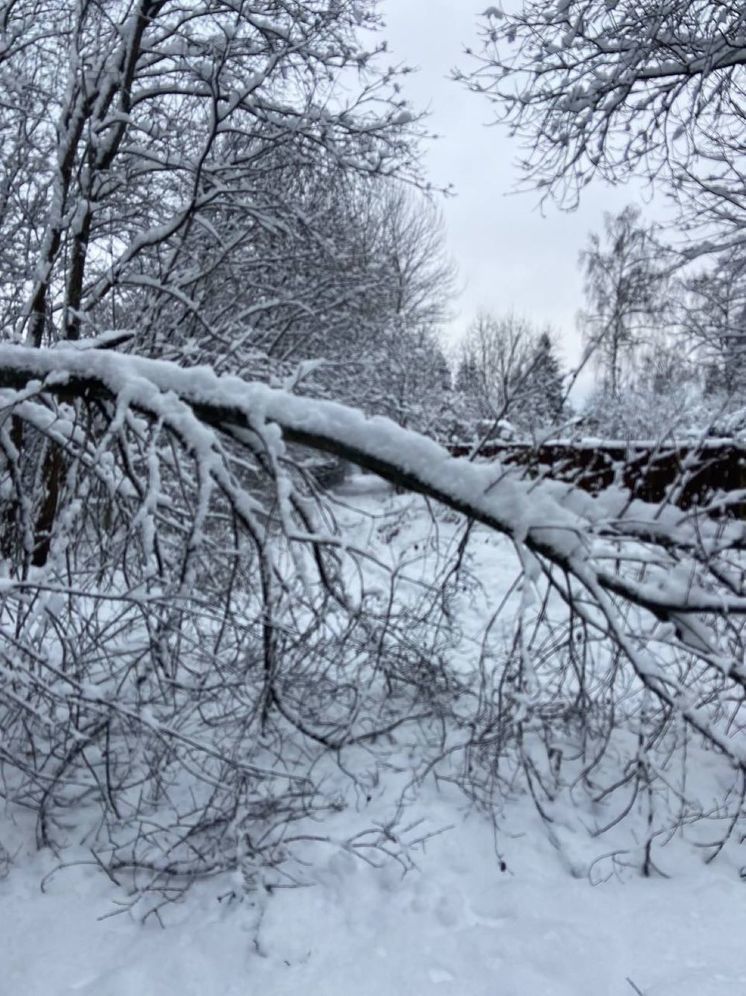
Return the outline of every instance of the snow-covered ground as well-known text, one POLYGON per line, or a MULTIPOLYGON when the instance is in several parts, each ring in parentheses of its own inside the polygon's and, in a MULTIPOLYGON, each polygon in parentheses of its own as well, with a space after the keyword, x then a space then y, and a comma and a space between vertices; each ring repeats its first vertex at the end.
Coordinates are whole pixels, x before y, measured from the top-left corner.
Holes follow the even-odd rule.
POLYGON ((103 919, 116 908, 117 893, 100 871, 89 865, 57 870, 40 890, 40 881, 57 864, 51 855, 17 855, 15 870, 0 884, 0 992, 5 996, 244 996, 384 996, 388 994, 470 996, 632 996, 636 987, 647 996, 735 996, 746 991, 746 888, 730 867, 689 868, 670 880, 633 878, 594 886, 567 873, 529 806, 518 806, 510 822, 518 836, 500 841, 508 868, 501 872, 485 817, 464 814, 460 800, 431 792, 417 807, 432 829, 452 823, 453 829, 430 840, 416 857, 416 868, 403 875, 396 864, 376 870, 338 848, 319 854, 316 886, 281 890, 239 904, 219 899, 230 884, 213 880, 194 889, 183 904, 166 912, 166 930, 151 921, 141 926, 126 914, 103 919))
MULTIPOLYGON (((271 876, 240 902, 229 897, 234 884, 228 877, 209 880, 191 889, 184 901, 162 910, 162 924, 152 917, 143 924, 122 906, 122 894, 95 865, 84 846, 58 856, 35 852, 32 818, 17 811, 0 812, 0 842, 13 858, 8 874, 0 880, 0 996, 376 996, 634 996, 735 996, 746 991, 746 889, 732 851, 708 866, 688 843, 673 841, 660 866, 671 878, 606 875, 614 866, 600 863, 592 885, 586 872, 605 847, 567 818, 549 833, 529 798, 509 799, 501 813, 497 836, 488 817, 469 806, 461 792, 447 782, 427 780, 392 831, 392 848, 407 860, 374 867, 349 842, 359 833, 390 821, 401 786, 401 773, 368 801, 337 814, 317 830, 327 839, 304 844, 305 886, 279 889, 271 876)), ((429 570, 425 542, 433 523, 401 516, 410 498, 392 498, 370 479, 357 478, 339 492, 340 517, 355 518, 355 504, 376 515, 359 528, 361 543, 376 533, 379 553, 406 560, 409 575, 429 570)), ((460 621, 466 640, 490 605, 498 603, 515 573, 515 557, 507 541, 485 532, 473 545, 472 568, 485 588, 465 599, 460 621)), ((448 522, 437 526, 447 536, 448 522)))

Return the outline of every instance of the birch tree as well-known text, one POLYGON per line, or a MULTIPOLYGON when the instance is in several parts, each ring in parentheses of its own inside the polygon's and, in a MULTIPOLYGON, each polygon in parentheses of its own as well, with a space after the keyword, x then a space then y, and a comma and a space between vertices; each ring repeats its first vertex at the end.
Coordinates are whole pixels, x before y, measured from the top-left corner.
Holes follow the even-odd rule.
POLYGON ((657 244, 652 230, 641 223, 639 209, 631 205, 615 216, 605 215, 603 237, 593 232, 579 260, 585 275, 586 308, 581 314, 581 325, 589 354, 594 356, 603 378, 603 387, 611 405, 618 404, 628 375, 633 368, 638 351, 652 339, 654 330, 664 322, 668 278, 666 269, 658 263, 664 252, 657 244))

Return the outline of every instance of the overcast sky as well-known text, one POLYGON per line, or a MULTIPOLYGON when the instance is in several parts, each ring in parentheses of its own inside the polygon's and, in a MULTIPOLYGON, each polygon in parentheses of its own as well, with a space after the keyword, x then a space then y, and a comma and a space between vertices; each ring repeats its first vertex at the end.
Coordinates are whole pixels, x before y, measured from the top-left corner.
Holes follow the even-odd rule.
POLYGON ((501 126, 487 126, 493 112, 488 102, 447 78, 453 66, 469 67, 463 46, 477 43, 477 14, 486 4, 472 6, 473 0, 383 0, 381 8, 387 22, 386 34, 394 60, 416 66, 420 71, 404 79, 405 91, 415 107, 430 110, 429 128, 442 137, 426 149, 426 166, 431 180, 438 185, 454 184, 456 195, 443 203, 449 249, 458 266, 464 291, 458 302, 453 334, 463 328, 480 308, 502 314, 512 309, 541 325, 548 323, 557 331, 568 361, 576 360, 579 350, 574 316, 582 304, 582 282, 577 259, 590 230, 600 230, 604 211, 617 211, 636 198, 635 189, 587 188, 580 209, 570 214, 548 204, 541 214, 536 193, 512 194, 520 175, 513 165, 520 149, 501 126))

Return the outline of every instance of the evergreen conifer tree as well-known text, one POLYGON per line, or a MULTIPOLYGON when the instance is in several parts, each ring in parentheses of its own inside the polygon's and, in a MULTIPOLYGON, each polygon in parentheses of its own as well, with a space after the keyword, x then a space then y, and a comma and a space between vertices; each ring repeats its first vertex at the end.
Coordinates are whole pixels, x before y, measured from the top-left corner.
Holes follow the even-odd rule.
POLYGON ((549 333, 546 329, 539 335, 533 360, 526 376, 526 394, 527 420, 534 426, 548 426, 556 423, 560 420, 564 405, 564 387, 560 364, 555 354, 555 347, 549 333))

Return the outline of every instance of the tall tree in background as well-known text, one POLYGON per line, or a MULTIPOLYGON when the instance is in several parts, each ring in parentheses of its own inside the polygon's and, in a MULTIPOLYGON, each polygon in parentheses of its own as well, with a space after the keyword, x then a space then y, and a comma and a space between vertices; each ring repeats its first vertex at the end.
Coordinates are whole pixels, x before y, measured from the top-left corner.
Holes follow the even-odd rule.
POLYGON ((500 318, 483 311, 474 320, 467 329, 460 346, 459 366, 455 383, 463 389, 470 389, 482 417, 497 420, 508 418, 515 414, 523 380, 534 349, 534 330, 527 321, 512 314, 500 318))
POLYGON ((339 228, 346 233, 351 261, 360 268, 357 316, 334 341, 326 328, 316 349, 316 356, 328 356, 338 373, 330 388, 333 396, 351 401, 371 412, 387 415, 405 426, 434 429, 447 403, 451 380, 438 338, 455 291, 456 271, 445 250, 445 232, 442 217, 434 202, 419 192, 390 181, 379 183, 372 181, 358 183, 346 226, 341 218, 339 228), (351 373, 347 378, 339 375, 345 368, 351 373))
POLYGON ((585 278, 586 309, 581 315, 581 323, 587 350, 593 355, 602 373, 604 391, 613 402, 619 400, 626 374, 630 371, 636 352, 660 320, 664 311, 666 276, 657 263, 661 251, 657 246, 651 229, 641 224, 639 208, 628 206, 616 216, 605 214, 603 235, 592 233, 580 259, 585 278))
POLYGON ((545 428, 556 426, 560 423, 566 404, 566 394, 560 362, 556 355, 556 348, 549 331, 545 330, 539 334, 533 356, 530 361, 526 377, 525 394, 528 400, 532 428, 545 428))
POLYGON ((368 198, 368 209, 359 213, 361 227, 365 228, 372 245, 372 255, 386 272, 390 301, 388 310, 394 313, 402 326, 418 332, 439 327, 448 316, 448 308, 455 291, 456 269, 445 250, 445 228, 442 214, 435 204, 418 193, 399 184, 390 183, 379 186, 368 198))

